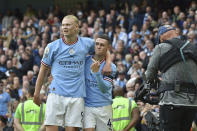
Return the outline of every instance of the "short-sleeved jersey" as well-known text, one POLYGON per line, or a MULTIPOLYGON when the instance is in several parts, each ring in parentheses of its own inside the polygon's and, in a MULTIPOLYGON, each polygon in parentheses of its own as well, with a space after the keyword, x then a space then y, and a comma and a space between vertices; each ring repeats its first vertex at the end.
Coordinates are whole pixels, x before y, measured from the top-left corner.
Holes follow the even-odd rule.
POLYGON ((49 93, 53 93, 64 96, 69 97, 83 97, 86 95, 85 88, 84 68, 86 55, 93 52, 94 50, 94 43, 93 39, 82 37, 78 37, 78 39, 75 44, 70 45, 66 44, 66 43, 63 38, 57 40, 53 42, 48 44, 46 48, 41 62, 43 65, 51 67, 51 73, 53 77, 53 79, 49 87, 49 93))
POLYGON ((105 64, 105 61, 102 61, 101 64, 99 71, 100 72, 93 73, 91 70, 92 60, 92 56, 88 56, 86 57, 85 70, 85 74, 86 92, 87 96, 83 99, 85 99, 85 106, 92 107, 98 107, 110 105, 112 104, 112 97, 113 77, 115 76, 116 72, 116 67, 112 62, 111 66, 112 72, 110 76, 105 76, 101 73, 103 68, 105 64))
POLYGON ((6 114, 8 111, 8 104, 10 100, 10 96, 7 92, 3 92, 5 93, 0 94, 0 115, 6 115, 6 114))

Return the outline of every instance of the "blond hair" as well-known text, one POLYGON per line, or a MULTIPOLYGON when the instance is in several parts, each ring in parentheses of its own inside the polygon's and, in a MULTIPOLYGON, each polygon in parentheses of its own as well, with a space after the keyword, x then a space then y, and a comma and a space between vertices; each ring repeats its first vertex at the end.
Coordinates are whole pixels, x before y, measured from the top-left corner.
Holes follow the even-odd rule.
POLYGON ((79 21, 77 17, 73 15, 68 15, 63 18, 64 19, 73 19, 76 24, 79 25, 79 21))

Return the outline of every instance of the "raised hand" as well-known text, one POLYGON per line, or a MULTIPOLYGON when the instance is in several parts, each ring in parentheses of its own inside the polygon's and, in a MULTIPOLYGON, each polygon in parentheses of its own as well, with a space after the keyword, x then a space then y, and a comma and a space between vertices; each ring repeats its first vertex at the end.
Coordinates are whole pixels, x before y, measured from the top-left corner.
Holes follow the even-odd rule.
POLYGON ((96 73, 94 72, 99 72, 100 64, 100 62, 93 59, 92 58, 93 62, 91 66, 92 73, 93 72, 96 73))

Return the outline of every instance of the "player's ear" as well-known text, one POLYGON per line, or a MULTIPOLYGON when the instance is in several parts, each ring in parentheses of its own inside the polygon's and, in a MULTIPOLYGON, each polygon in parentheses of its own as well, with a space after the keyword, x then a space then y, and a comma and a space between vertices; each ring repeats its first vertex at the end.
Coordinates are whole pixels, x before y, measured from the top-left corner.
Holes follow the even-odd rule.
POLYGON ((79 32, 80 31, 79 26, 79 24, 75 24, 75 29, 79 32))
POLYGON ((110 44, 108 44, 107 47, 108 50, 110 50, 110 44))

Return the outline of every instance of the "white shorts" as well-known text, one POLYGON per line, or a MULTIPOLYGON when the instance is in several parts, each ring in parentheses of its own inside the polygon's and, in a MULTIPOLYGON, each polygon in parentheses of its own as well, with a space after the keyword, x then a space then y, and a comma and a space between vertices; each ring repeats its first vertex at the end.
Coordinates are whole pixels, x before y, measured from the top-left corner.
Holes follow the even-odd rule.
POLYGON ((46 104, 45 119, 44 125, 49 125, 61 126, 66 127, 64 126, 72 127, 82 127, 83 123, 82 122, 83 118, 84 106, 84 99, 82 98, 77 98, 60 96, 56 94, 50 93, 48 96, 46 104))
POLYGON ((84 118, 84 128, 96 128, 96 131, 112 131, 113 127, 112 129, 112 107, 110 104, 109 106, 97 107, 86 107, 85 105, 84 118))

